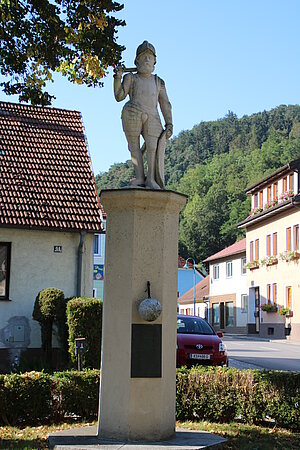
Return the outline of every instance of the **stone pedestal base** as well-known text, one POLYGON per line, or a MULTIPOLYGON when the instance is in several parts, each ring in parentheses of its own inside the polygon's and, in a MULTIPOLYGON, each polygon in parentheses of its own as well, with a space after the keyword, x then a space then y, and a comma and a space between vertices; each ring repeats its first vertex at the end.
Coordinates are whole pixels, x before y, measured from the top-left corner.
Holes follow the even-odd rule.
POLYGON ((170 191, 156 191, 131 189, 101 191, 101 202, 107 215, 107 226, 105 256, 105 269, 101 379, 100 388, 99 437, 129 440, 161 440, 171 438, 175 433, 176 357, 176 323, 178 248, 178 215, 185 203, 186 196, 170 191), (147 297, 147 284, 149 280, 151 288, 151 295, 161 303, 162 311, 160 317, 151 323, 141 320, 137 309, 140 301, 147 297))
POLYGON ((220 449, 226 441, 226 439, 208 432, 202 432, 188 430, 184 429, 176 430, 176 434, 173 439, 167 441, 153 442, 127 442, 119 440, 110 440, 100 439, 95 435, 96 431, 96 427, 85 427, 62 431, 49 435, 49 446, 50 450, 142 450, 196 450, 208 448, 211 449, 220 449))

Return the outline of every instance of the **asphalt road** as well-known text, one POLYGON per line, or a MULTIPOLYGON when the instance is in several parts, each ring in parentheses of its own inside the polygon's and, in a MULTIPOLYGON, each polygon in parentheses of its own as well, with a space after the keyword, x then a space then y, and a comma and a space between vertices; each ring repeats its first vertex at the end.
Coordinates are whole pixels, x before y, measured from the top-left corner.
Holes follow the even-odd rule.
POLYGON ((260 368, 278 370, 284 370, 300 372, 300 342, 295 343, 291 343, 288 341, 270 341, 259 339, 243 337, 229 336, 223 336, 223 340, 226 345, 229 358, 229 366, 241 368, 260 368))

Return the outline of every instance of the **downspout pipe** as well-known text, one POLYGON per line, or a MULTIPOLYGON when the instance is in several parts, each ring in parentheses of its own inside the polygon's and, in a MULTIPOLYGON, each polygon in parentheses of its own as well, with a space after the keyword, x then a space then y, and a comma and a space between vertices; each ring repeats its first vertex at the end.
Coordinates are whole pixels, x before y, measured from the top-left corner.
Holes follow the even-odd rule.
POLYGON ((81 296, 81 288, 82 268, 82 262, 83 248, 86 232, 85 230, 81 230, 80 233, 80 240, 78 248, 78 257, 77 276, 77 290, 76 294, 78 298, 79 297, 81 296))

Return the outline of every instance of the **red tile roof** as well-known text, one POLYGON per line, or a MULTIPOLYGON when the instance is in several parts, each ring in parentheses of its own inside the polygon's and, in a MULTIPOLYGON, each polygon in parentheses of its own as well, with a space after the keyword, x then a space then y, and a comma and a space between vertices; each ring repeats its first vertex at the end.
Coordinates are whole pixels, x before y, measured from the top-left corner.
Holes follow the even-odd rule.
POLYGON ((204 260, 204 262, 208 262, 213 260, 222 259, 235 254, 242 253, 246 251, 246 238, 243 238, 243 239, 228 247, 211 256, 204 260))
POLYGON ((100 206, 80 112, 51 108, 43 108, 4 102, 0 102, 0 227, 18 227, 74 231, 83 230, 90 232, 101 232, 100 206))
MULTIPOLYGON (((210 275, 209 277, 209 275, 203 279, 198 283, 196 284, 195 289, 195 296, 196 300, 207 300, 209 296, 210 275)), ((186 292, 180 297, 179 296, 178 302, 181 304, 193 302, 194 298, 194 288, 192 287, 191 289, 186 292)))

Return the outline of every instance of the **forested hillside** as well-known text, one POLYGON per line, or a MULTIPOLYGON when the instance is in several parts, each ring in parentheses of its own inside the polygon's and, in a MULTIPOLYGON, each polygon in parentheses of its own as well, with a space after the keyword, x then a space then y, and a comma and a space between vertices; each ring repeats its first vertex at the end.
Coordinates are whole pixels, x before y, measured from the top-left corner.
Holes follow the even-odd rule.
MULTIPOLYGON (((245 188, 289 161, 300 157, 300 106, 283 106, 239 119, 231 112, 220 120, 200 123, 191 130, 182 132, 167 144, 165 165, 166 183, 168 187, 188 195, 188 202, 180 217, 179 236, 180 254, 185 257, 191 256, 200 261, 224 247, 231 244, 242 235, 242 231, 237 229, 236 224, 247 216, 250 208, 250 201, 243 192, 245 188)), ((124 187, 134 175, 132 164, 128 161, 125 163, 115 164, 108 172, 97 176, 96 181, 99 189, 124 187)))

